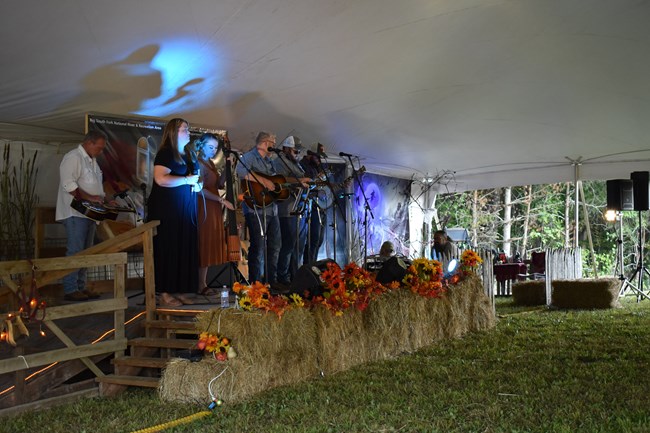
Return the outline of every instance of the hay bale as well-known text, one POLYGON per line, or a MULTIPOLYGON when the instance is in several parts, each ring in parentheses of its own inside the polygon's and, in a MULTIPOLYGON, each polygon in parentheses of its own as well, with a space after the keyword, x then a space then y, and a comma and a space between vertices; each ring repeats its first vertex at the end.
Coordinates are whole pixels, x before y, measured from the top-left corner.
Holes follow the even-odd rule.
POLYGON ((429 345, 436 341, 446 338, 448 324, 451 316, 451 310, 449 301, 446 294, 439 298, 425 298, 408 291, 408 301, 406 304, 408 308, 408 326, 410 330, 410 349, 413 351, 429 345))
POLYGON ((225 362, 219 362, 209 356, 198 362, 193 362, 183 359, 175 359, 169 362, 163 373, 158 391, 162 400, 186 403, 206 404, 211 401, 208 389, 209 384, 214 395, 225 402, 234 403, 241 402, 254 395, 271 388, 267 381, 259 380, 254 375, 258 372, 258 368, 236 358, 225 362), (214 381, 211 380, 218 376, 214 381))
POLYGON ((619 307, 618 296, 621 284, 621 280, 614 278, 603 278, 601 279, 561 280, 556 280, 552 281, 553 292, 552 293, 552 305, 559 308, 568 309, 601 309, 619 307))
POLYGON ((467 282, 466 290, 472 294, 473 294, 474 298, 468 314, 469 318, 469 331, 472 332, 490 329, 496 326, 496 319, 494 307, 490 299, 485 293, 482 281, 476 276, 468 279, 467 282))
POLYGON ((316 306, 313 312, 314 319, 317 331, 317 347, 320 370, 327 374, 343 371, 367 362, 371 359, 368 348, 372 346, 369 335, 364 329, 362 312, 355 309, 348 310, 341 316, 335 316, 328 310, 321 306, 316 306))
POLYGON ((209 358, 197 363, 170 363, 165 371, 161 380, 161 397, 166 398, 162 390, 173 389, 176 382, 174 377, 179 376, 189 378, 198 375, 197 380, 201 385, 196 389, 191 384, 181 394, 184 401, 193 401, 204 398, 207 391, 207 382, 218 374, 223 368, 228 367, 229 371, 214 382, 213 386, 227 395, 229 401, 239 401, 259 392, 278 386, 296 383, 318 375, 319 371, 317 353, 315 321, 308 309, 294 309, 287 311, 281 320, 273 313, 248 312, 232 309, 217 309, 200 314, 197 318, 197 330, 223 335, 230 338, 232 346, 237 353, 237 358, 221 363, 209 358), (234 389, 230 389, 232 383, 236 383, 234 389))
POLYGON ((475 331, 487 329, 495 326, 496 320, 493 308, 489 299, 485 294, 481 280, 476 276, 471 276, 459 284, 450 287, 447 295, 450 305, 450 319, 447 324, 446 335, 449 338, 457 338, 471 331, 475 331))
POLYGON ((412 316, 410 312, 414 307, 416 298, 423 299, 407 290, 394 290, 384 294, 369 304, 367 308, 362 314, 363 322, 363 330, 367 337, 368 348, 367 353, 367 362, 382 359, 389 359, 402 353, 412 351, 410 323, 412 325, 412 316))
POLYGON ((513 301, 515 305, 526 306, 546 305, 546 282, 543 280, 532 280, 530 281, 523 281, 517 282, 512 285, 512 291, 513 301))
POLYGON ((320 371, 330 374, 346 370, 371 361, 389 358, 424 347, 444 338, 461 336, 472 330, 486 329, 494 326, 495 320, 493 309, 479 278, 472 278, 452 287, 444 297, 433 299, 425 298, 405 290, 395 290, 387 293, 370 303, 364 312, 350 308, 340 316, 336 316, 319 304, 312 309, 294 309, 287 311, 281 320, 272 314, 226 309, 220 309, 203 313, 197 317, 197 330, 224 335, 230 338, 238 356, 224 363, 208 358, 198 362, 175 360, 164 370, 159 392, 163 401, 204 402, 209 400, 208 383, 217 376, 212 386, 213 392, 225 401, 237 402, 273 387, 299 382, 317 376, 320 371))

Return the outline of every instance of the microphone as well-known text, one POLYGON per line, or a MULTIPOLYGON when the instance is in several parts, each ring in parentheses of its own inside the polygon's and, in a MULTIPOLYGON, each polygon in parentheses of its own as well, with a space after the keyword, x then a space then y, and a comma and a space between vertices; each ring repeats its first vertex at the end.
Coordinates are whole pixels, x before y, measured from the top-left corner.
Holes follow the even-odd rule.
POLYGON ((339 152, 339 156, 344 157, 352 158, 350 157, 355 157, 357 156, 347 153, 343 152, 339 152))
POLYGON ((277 153, 283 153, 283 151, 277 148, 272 147, 268 147, 267 150, 267 151, 277 153))

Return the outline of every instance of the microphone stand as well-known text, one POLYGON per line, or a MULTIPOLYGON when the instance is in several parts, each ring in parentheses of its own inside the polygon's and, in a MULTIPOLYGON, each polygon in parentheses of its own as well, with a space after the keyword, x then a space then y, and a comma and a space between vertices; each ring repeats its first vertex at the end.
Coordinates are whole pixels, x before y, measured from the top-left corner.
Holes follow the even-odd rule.
POLYGON ((142 219, 143 221, 147 221, 147 207, 148 203, 147 194, 147 185, 144 183, 140 183, 140 187, 142 191, 143 199, 143 212, 142 219))
POLYGON ((136 207, 135 203, 131 197, 128 193, 130 191, 126 190, 114 194, 113 198, 120 198, 128 203, 128 204, 135 214, 133 219, 134 227, 143 221, 140 217, 136 207))
MULTIPOLYGON (((267 248, 268 236, 266 230, 267 219, 266 206, 260 206, 255 203, 254 197, 248 196, 244 198, 249 198, 253 204, 252 210, 255 214, 260 226, 260 231, 263 241, 264 269, 264 283, 268 282, 268 257, 267 248), (261 222, 257 211, 258 206, 262 208, 263 217, 261 222)), ((264 197, 270 192, 246 163, 241 158, 238 152, 230 150, 226 151, 224 148, 224 153, 232 153, 253 178, 262 188, 261 193, 264 203, 264 197)), ((249 276, 249 280, 251 284, 255 282, 250 280, 250 274, 249 276)), ((246 179, 247 184, 251 182, 249 179, 246 179)), ((248 190, 251 191, 250 184, 248 190)))
MULTIPOLYGON (((294 278, 298 268, 300 266, 298 254, 299 256, 300 227, 300 222, 304 212, 298 202, 302 200, 302 192, 300 192, 295 199, 293 208, 298 203, 299 212, 290 212, 291 215, 296 217, 296 235, 294 245, 294 252, 293 256, 295 260, 294 267, 291 261, 289 263, 292 279, 294 278)), ((295 172, 293 167, 287 162, 283 156, 284 152, 277 152, 278 158, 296 180, 299 181, 301 174, 295 172)), ((294 163, 302 170, 297 160, 294 163)), ((304 170, 302 174, 304 176, 304 170)))
POLYGON ((364 249, 364 262, 363 260, 364 266, 367 260, 367 250, 368 228, 368 212, 374 220, 374 215, 370 207, 369 202, 366 196, 360 177, 358 175, 358 171, 354 167, 354 165, 351 156, 346 155, 349 161, 353 171, 353 176, 359 186, 362 195, 364 199, 364 249))
MULTIPOLYGON (((323 167, 319 155, 318 162, 319 170, 323 172, 325 176, 325 183, 328 188, 332 194, 335 203, 340 213, 344 223, 347 223, 347 220, 340 203, 337 199, 336 194, 333 187, 329 176, 327 172, 323 167)), ((333 259, 336 263, 337 249, 336 241, 337 233, 337 216, 335 211, 332 212, 333 220, 332 224, 333 232, 333 259)))

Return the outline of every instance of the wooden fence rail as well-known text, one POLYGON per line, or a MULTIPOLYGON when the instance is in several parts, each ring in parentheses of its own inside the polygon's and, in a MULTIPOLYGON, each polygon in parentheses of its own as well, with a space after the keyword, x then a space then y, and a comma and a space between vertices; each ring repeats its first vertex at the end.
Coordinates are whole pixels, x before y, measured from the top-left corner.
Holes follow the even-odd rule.
POLYGON ((57 362, 79 359, 98 377, 105 375, 89 357, 101 354, 114 353, 117 358, 123 356, 127 346, 127 340, 125 336, 125 311, 128 305, 125 293, 127 253, 108 253, 110 254, 80 255, 66 257, 4 262, 0 262, 0 280, 18 297, 21 290, 14 277, 26 274, 31 275, 32 268, 39 273, 108 265, 114 267, 114 284, 113 299, 90 301, 84 303, 47 307, 42 323, 65 344, 67 348, 46 351, 12 358, 0 361, 0 374, 4 374, 57 362), (91 344, 76 345, 54 321, 58 319, 76 317, 113 311, 115 332, 112 340, 91 344))

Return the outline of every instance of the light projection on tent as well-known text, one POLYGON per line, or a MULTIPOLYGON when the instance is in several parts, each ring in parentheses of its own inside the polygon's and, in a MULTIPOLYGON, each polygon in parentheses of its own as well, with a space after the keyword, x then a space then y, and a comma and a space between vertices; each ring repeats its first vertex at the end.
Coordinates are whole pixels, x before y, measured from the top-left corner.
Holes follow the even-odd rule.
POLYGON ((162 44, 159 51, 151 62, 151 66, 161 72, 162 82, 159 97, 145 100, 136 114, 158 117, 165 117, 214 104, 215 90, 219 88, 218 83, 221 79, 223 74, 222 66, 217 60, 224 57, 211 46, 209 53, 196 41, 173 41, 162 44))

